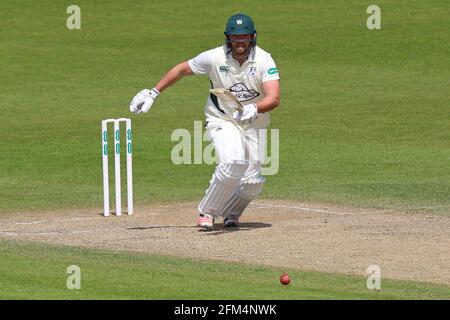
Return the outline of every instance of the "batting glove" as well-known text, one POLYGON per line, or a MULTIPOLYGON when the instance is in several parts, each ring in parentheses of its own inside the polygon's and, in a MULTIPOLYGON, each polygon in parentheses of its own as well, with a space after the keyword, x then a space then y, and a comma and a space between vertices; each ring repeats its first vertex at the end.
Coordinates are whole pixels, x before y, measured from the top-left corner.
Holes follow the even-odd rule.
POLYGON ((149 89, 145 89, 139 92, 133 99, 130 104, 130 111, 137 114, 143 112, 145 113, 149 111, 152 105, 156 98, 159 94, 159 91, 154 88, 150 90, 149 89))
POLYGON ((256 106, 256 104, 247 104, 249 105, 244 105, 244 109, 243 112, 234 111, 233 115, 233 119, 242 124, 246 125, 250 124, 255 120, 257 119, 258 115, 258 110, 256 106))

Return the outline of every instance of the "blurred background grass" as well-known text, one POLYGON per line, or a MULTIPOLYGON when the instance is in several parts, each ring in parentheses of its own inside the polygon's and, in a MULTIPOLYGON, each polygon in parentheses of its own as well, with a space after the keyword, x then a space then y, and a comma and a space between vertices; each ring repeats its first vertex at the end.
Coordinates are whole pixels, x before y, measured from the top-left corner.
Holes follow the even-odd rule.
POLYGON ((160 96, 148 115, 132 116, 128 109, 129 101, 140 89, 152 87, 171 66, 223 43, 223 30, 227 17, 239 11, 253 16, 258 33, 258 44, 273 55, 280 72, 282 88, 282 105, 272 113, 272 128, 280 129, 280 172, 269 177, 262 197, 356 206, 448 213, 450 206, 450 165, 449 87, 450 53, 448 20, 450 9, 448 1, 378 1, 382 14, 382 30, 369 31, 366 26, 368 4, 361 1, 259 1, 257 6, 251 1, 215 1, 186 3, 172 0, 156 4, 150 1, 76 1, 81 9, 81 30, 67 30, 66 25, 68 1, 22 1, 2 0, 0 14, 0 113, 2 128, 0 143, 0 212, 23 210, 92 207, 102 207, 100 120, 113 117, 132 117, 134 132, 134 179, 135 201, 140 204, 165 201, 200 200, 207 185, 214 166, 202 165, 174 165, 170 159, 170 151, 176 143, 170 141, 171 132, 179 127, 193 131, 194 121, 203 119, 203 107, 209 85, 207 77, 187 77, 160 96))

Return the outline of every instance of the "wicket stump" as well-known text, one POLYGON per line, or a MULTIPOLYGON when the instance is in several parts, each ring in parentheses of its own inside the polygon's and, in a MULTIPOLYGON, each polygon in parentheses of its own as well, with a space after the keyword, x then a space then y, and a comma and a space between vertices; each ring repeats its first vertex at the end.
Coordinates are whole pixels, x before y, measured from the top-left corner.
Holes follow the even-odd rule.
POLYGON ((114 123, 114 147, 115 169, 115 212, 116 216, 121 216, 122 212, 121 203, 121 173, 120 150, 120 122, 126 122, 126 155, 127 177, 127 211, 128 215, 133 214, 133 198, 132 175, 132 139, 131 120, 127 118, 119 118, 117 119, 109 119, 101 121, 102 133, 102 152, 103 174, 104 202, 104 216, 110 216, 109 195, 109 182, 108 149, 108 123, 114 123))

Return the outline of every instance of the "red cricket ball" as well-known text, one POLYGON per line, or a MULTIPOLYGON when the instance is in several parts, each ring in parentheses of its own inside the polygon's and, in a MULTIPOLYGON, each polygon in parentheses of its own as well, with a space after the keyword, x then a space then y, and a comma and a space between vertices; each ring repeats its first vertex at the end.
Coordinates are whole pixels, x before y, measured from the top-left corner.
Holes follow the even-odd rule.
POLYGON ((288 274, 282 274, 280 277, 280 283, 284 285, 288 285, 291 281, 291 279, 288 274))

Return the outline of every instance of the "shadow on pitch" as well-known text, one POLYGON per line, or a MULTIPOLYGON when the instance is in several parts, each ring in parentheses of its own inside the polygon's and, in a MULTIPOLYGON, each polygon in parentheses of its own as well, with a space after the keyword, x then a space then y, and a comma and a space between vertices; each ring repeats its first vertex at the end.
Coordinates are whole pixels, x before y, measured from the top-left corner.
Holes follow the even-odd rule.
POLYGON ((129 227, 124 230, 140 230, 163 229, 169 229, 174 228, 172 229, 185 228, 190 229, 194 228, 195 229, 199 229, 198 231, 207 235, 217 235, 241 231, 247 231, 255 229, 266 228, 273 226, 267 223, 255 222, 241 222, 238 227, 224 228, 222 224, 216 224, 213 230, 207 230, 201 229, 196 225, 157 225, 149 226, 129 227))
POLYGON ((126 228, 126 230, 143 230, 158 229, 162 229, 177 228, 175 229, 182 228, 197 228, 197 226, 193 225, 153 225, 155 226, 150 226, 134 227, 126 228))
POLYGON ((272 226, 271 224, 259 222, 241 222, 238 227, 234 227, 224 228, 222 224, 218 224, 214 225, 214 229, 213 230, 209 230, 199 229, 199 232, 204 233, 206 234, 204 235, 214 235, 214 236, 236 232, 248 231, 250 230, 264 228, 268 228, 272 226))

